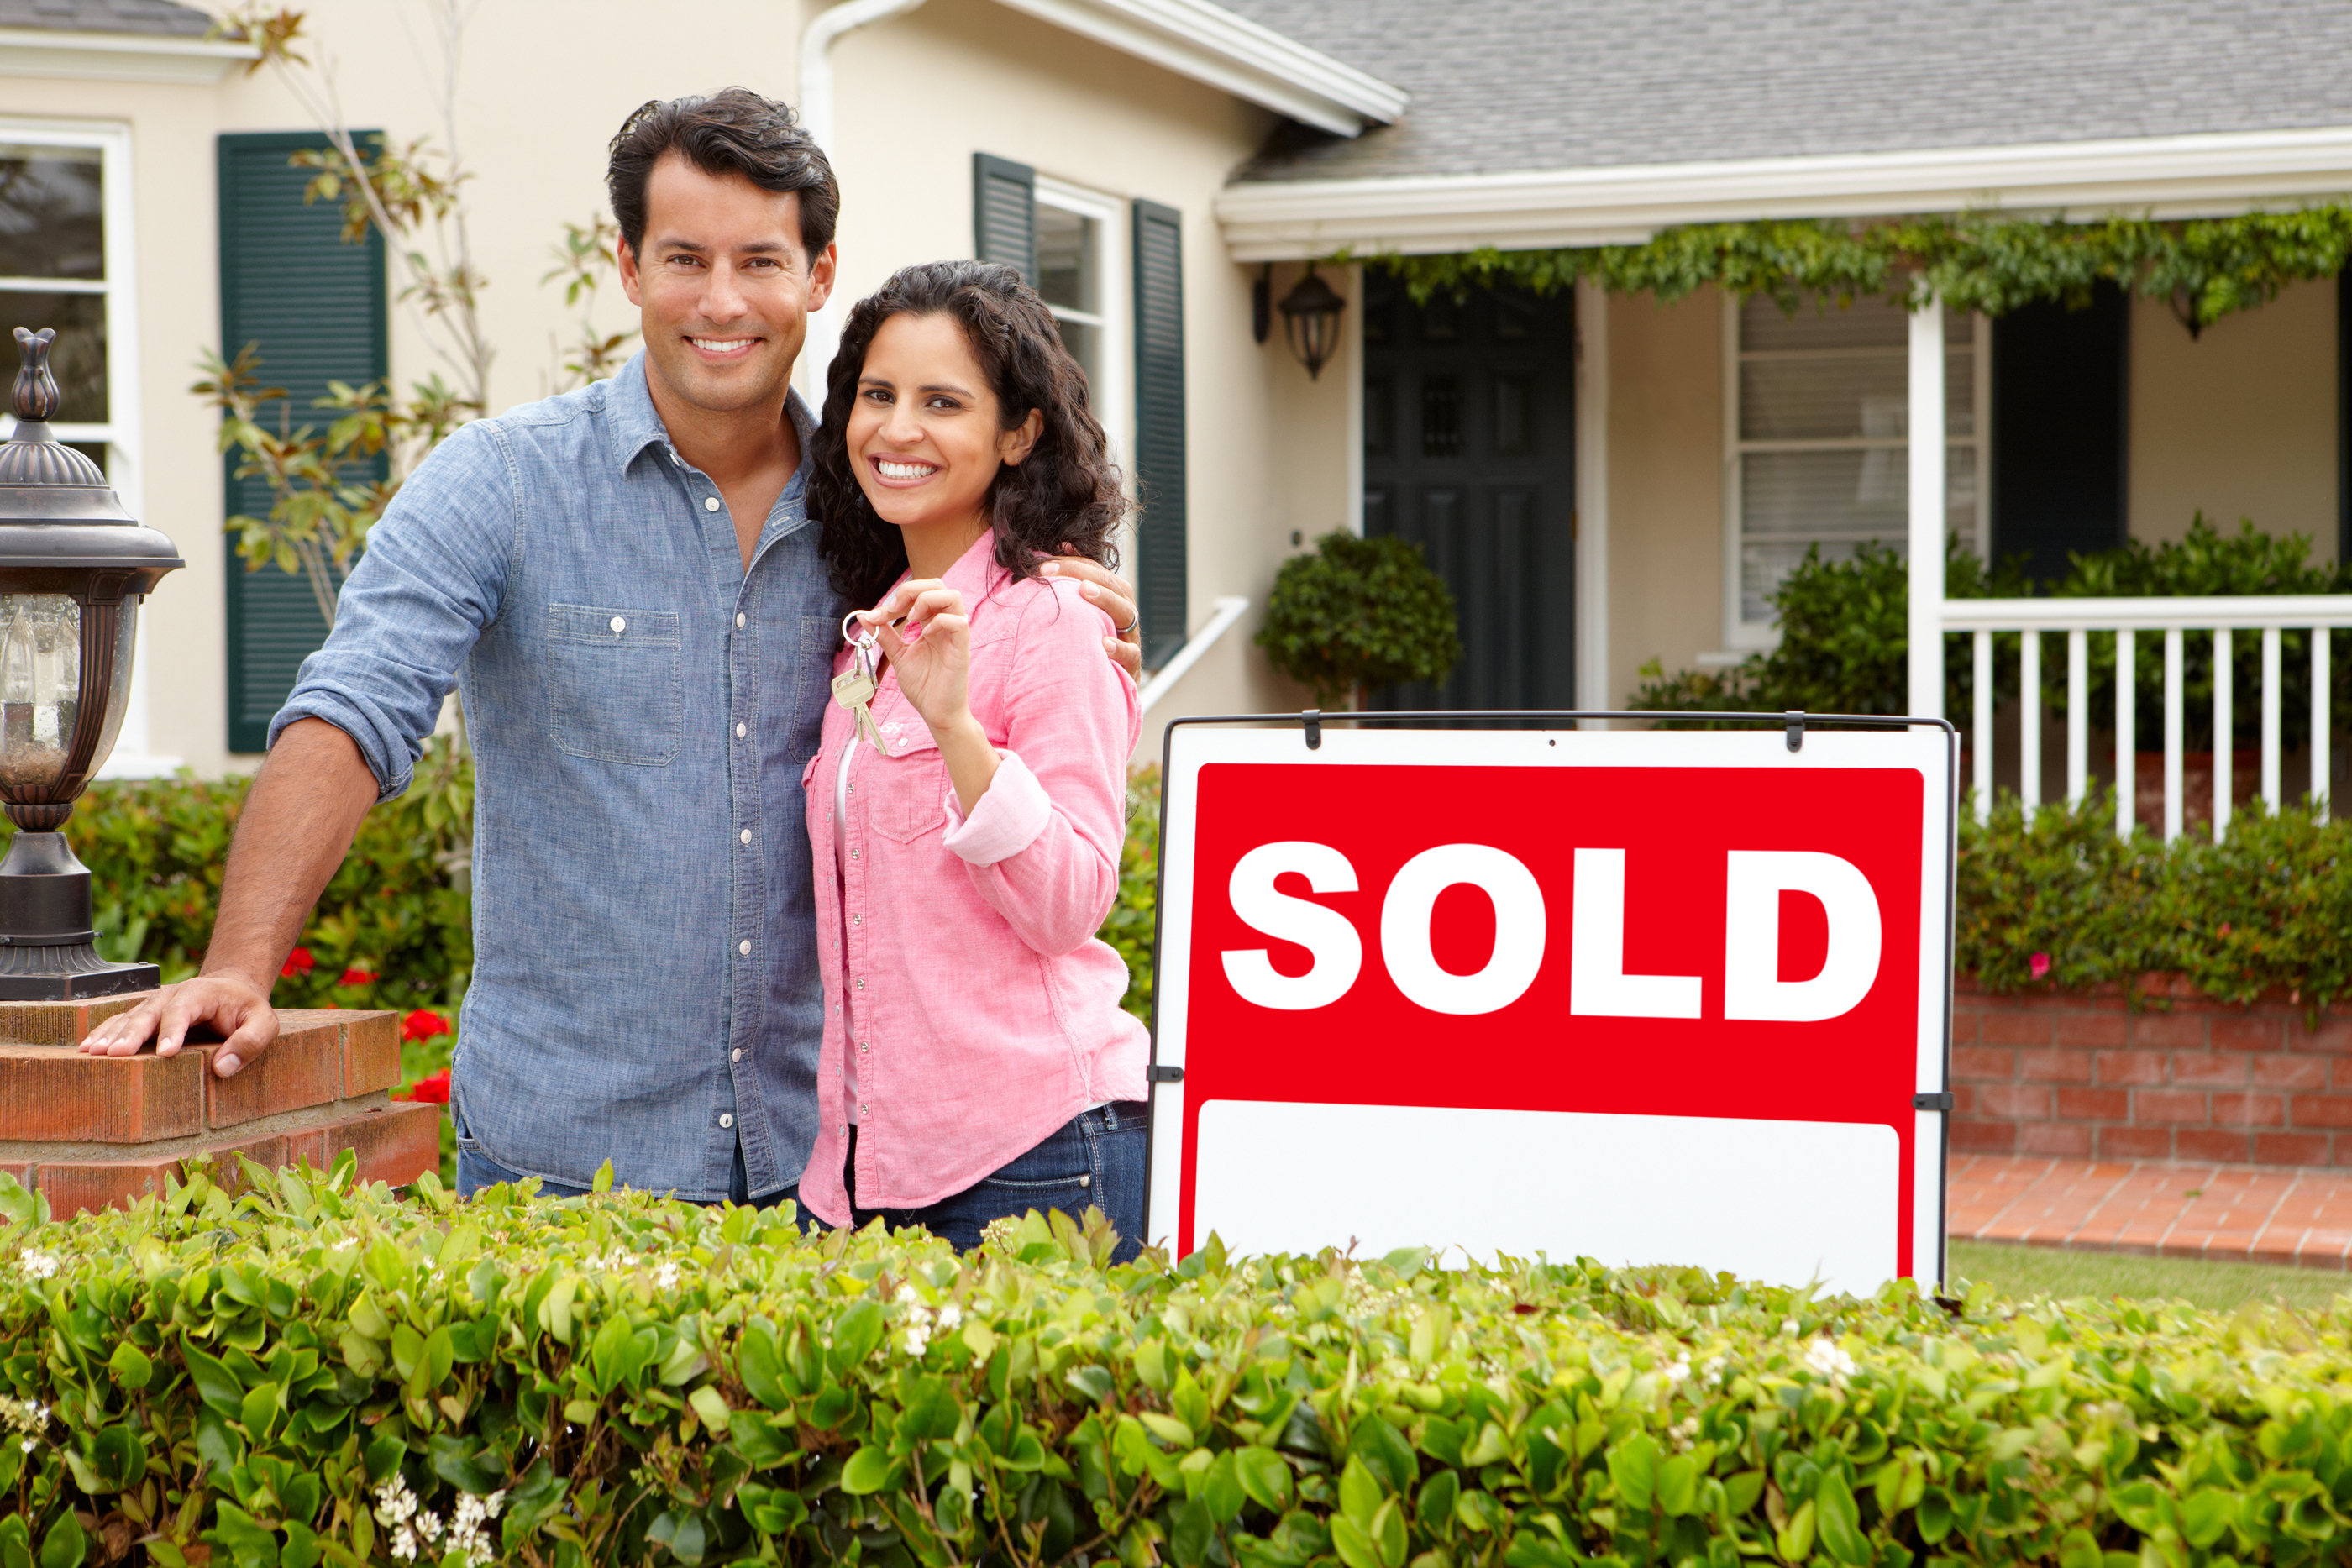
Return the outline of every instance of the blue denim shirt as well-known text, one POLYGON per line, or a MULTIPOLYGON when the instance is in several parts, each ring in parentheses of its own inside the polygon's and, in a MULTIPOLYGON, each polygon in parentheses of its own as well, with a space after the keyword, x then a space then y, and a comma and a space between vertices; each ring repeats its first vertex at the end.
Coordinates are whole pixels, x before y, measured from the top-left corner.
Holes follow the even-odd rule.
POLYGON ((788 402, 803 460, 766 520, 748 574, 723 496, 674 451, 650 397, 641 354, 611 381, 466 425, 420 465, 372 532, 324 648, 307 660, 270 737, 300 717, 322 718, 352 736, 388 799, 404 791, 455 673, 477 764, 473 885, 477 965, 465 1005, 453 1092, 471 1146, 509 1169, 584 1186, 608 1157, 621 1184, 708 1201, 728 1197, 739 1143, 753 1197, 797 1183, 813 1145, 822 1008, 800 773, 816 749, 841 611, 819 559, 804 498, 815 420, 795 393, 788 402))

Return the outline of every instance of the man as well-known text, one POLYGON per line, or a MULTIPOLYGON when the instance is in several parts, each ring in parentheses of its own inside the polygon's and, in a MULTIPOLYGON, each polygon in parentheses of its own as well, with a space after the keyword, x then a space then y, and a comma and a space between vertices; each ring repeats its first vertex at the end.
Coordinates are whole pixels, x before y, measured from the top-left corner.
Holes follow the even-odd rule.
MULTIPOLYGON (((840 617, 803 502, 815 419, 789 384, 806 326, 834 286, 838 193, 828 162, 783 105, 739 89, 641 107, 613 141, 608 177, 624 288, 641 311, 644 349, 614 380, 464 427, 423 463, 385 513, 341 595, 335 632, 301 669, 239 823, 203 974, 92 1030, 85 1053, 176 1052, 198 1025, 223 1034, 215 1072, 236 1073, 277 1036, 268 989, 369 807, 401 793, 456 672, 477 760, 474 868, 477 955, 453 1092, 462 1192, 529 1174, 554 1191, 583 1190, 608 1157, 621 1184, 698 1200, 778 1200, 794 1190, 814 1140, 821 1008, 801 771, 816 749, 840 617)), ((1087 562, 1062 562, 1121 628, 1136 620, 1127 584, 1087 562)), ((1107 650, 1134 672, 1133 647, 1107 638, 1107 650)))

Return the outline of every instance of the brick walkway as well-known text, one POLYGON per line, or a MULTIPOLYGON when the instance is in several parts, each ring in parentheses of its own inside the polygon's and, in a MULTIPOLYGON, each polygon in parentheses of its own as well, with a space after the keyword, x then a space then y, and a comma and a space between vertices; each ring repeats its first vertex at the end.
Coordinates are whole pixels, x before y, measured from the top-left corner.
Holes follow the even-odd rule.
POLYGON ((2091 1250, 2289 1265, 2332 1270, 2352 1270, 2352 1172, 2192 1163, 2095 1161, 1954 1153, 1947 1188, 1949 1233, 1954 1238, 2091 1250))

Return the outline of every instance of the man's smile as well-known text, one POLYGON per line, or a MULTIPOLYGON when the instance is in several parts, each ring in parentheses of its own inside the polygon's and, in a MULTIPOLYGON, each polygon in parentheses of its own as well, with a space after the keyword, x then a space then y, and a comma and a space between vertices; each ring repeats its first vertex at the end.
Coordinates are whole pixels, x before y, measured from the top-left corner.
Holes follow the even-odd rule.
POLYGON ((703 354, 716 358, 728 359, 740 357, 755 347, 761 340, 754 338, 725 339, 703 337, 688 337, 689 343, 703 354))

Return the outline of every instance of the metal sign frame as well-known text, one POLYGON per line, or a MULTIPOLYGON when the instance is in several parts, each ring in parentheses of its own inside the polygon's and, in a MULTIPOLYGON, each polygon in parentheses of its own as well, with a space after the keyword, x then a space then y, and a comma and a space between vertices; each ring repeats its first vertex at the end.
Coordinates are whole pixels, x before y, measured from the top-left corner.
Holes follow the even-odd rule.
POLYGON ((1952 1000, 1959 784, 1958 728, 1944 718, 1785 712, 1675 713, 1631 710, 1427 710, 1369 713, 1328 713, 1311 709, 1295 713, 1189 716, 1171 720, 1163 732, 1161 794, 1153 957, 1152 1060, 1149 1071, 1151 1113, 1147 1117, 1145 1236, 1174 1244, 1175 1213, 1155 1211, 1163 1183, 1160 1159, 1160 1087, 1182 1082, 1182 1067, 1159 1061, 1164 1009, 1169 1006, 1168 977, 1170 817, 1177 734, 1181 729, 1233 727, 1286 727, 1297 732, 1307 752, 1320 750, 1326 727, 1342 724, 1389 730, 1423 725, 1445 730, 1513 728, 1553 733, 1554 740, 1613 721, 1645 725, 1696 724, 1708 728, 1769 726, 1782 730, 1789 752, 1800 751, 1810 730, 1941 730, 1944 735, 1942 952, 1939 977, 1922 977, 1924 988, 1939 977, 1940 1050, 1937 1086, 1914 1094, 1914 1112, 1937 1113, 1933 1237, 1913 1236, 1913 1277, 1939 1283, 1947 1275, 1948 1180, 1949 1146, 1952 1000))

